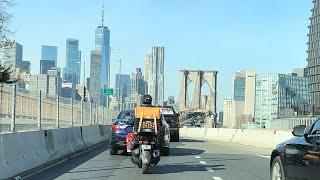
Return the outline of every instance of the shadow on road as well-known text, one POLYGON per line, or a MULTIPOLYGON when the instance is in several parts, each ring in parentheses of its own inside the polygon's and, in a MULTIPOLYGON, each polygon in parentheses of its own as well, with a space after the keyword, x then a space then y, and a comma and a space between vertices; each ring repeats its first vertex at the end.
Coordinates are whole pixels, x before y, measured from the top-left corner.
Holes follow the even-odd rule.
POLYGON ((81 155, 66 161, 56 166, 50 168, 40 173, 28 178, 26 178, 27 180, 38 179, 47 179, 49 180, 58 178, 60 176, 69 172, 73 169, 86 162, 93 158, 102 153, 108 149, 108 145, 103 145, 98 148, 85 153, 81 155), (45 173, 48 171, 50 171, 50 173, 45 173))
POLYGON ((170 156, 182 156, 197 155, 204 153, 206 151, 199 149, 183 148, 176 148, 172 147, 174 148, 170 148, 170 156))
POLYGON ((109 166, 98 168, 89 168, 81 170, 76 170, 68 172, 68 174, 73 174, 84 173, 95 172, 106 171, 110 171, 122 169, 131 169, 136 167, 132 165, 133 166, 125 166, 127 167, 121 166, 116 166, 118 167, 113 166, 109 166))
POLYGON ((202 140, 188 139, 180 139, 180 142, 206 142, 202 140))
POLYGON ((150 174, 159 174, 178 173, 188 172, 201 171, 206 171, 206 168, 210 168, 215 171, 220 170, 224 170, 225 168, 225 166, 220 164, 216 165, 203 166, 197 165, 177 164, 167 164, 165 165, 160 165, 150 169, 150 174))
POLYGON ((111 175, 109 176, 100 176, 85 178, 81 178, 71 179, 74 180, 83 180, 90 179, 88 180, 95 179, 99 179, 103 178, 104 179, 114 176, 115 175, 111 175))

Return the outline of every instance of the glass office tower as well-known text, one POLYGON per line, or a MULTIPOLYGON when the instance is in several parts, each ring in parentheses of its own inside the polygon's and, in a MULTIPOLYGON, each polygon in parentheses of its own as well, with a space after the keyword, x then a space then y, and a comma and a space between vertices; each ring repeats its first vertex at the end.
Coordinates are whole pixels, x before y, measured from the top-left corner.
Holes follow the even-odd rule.
POLYGON ((81 61, 81 53, 79 50, 79 40, 73 39, 67 39, 66 44, 66 66, 64 70, 64 80, 65 80, 72 83, 77 84, 80 82, 81 61))

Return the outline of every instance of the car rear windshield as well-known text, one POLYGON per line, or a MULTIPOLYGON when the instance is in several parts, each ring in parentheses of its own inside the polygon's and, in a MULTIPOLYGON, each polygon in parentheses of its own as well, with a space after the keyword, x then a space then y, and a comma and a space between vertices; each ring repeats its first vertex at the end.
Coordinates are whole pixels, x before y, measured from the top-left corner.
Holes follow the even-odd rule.
POLYGON ((117 118, 118 119, 123 119, 134 118, 135 116, 134 115, 134 111, 132 110, 124 110, 126 111, 121 111, 117 118))

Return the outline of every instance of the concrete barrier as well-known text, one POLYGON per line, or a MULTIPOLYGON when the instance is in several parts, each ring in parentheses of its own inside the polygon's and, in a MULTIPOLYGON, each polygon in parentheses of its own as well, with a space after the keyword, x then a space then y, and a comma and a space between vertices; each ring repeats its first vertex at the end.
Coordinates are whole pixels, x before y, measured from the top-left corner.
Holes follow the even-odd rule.
POLYGON ((111 130, 110 126, 95 125, 91 126, 77 127, 72 128, 56 129, 42 131, 44 130, 29 132, 22 132, 16 133, 0 134, 0 179, 6 179, 20 175, 24 175, 56 162, 63 158, 68 158, 76 153, 106 141, 111 136, 111 130))
POLYGON ((35 131, 31 132, 24 132, 12 134, 1 134, 0 137, 0 179, 5 179, 20 173, 37 167, 41 165, 46 163, 49 158, 49 154, 46 148, 45 135, 44 131, 35 131))
POLYGON ((251 129, 244 129, 242 132, 242 137, 238 143, 243 145, 247 145, 252 146, 264 148, 273 148, 273 138, 275 131, 273 130, 252 129, 251 129))
POLYGON ((73 127, 75 128, 71 128, 57 129, 47 130, 46 140, 46 144, 50 157, 49 161, 57 159, 86 148, 86 146, 82 140, 81 129, 81 127, 73 127))
POLYGON ((214 128, 208 128, 207 131, 205 138, 205 139, 212 140, 217 140, 218 134, 218 130, 220 129, 214 128))
POLYGON ((228 142, 232 142, 230 141, 234 138, 235 132, 236 134, 237 129, 225 129, 219 128, 217 134, 216 139, 217 141, 228 142))
POLYGON ((101 125, 100 128, 102 128, 103 137, 105 138, 108 143, 109 141, 110 140, 112 131, 111 126, 107 125, 101 125))
POLYGON ((214 128, 183 128, 179 130, 182 137, 187 137, 199 139, 205 139, 211 141, 218 141, 223 142, 240 144, 250 146, 272 149, 278 144, 293 137, 292 133, 289 131, 282 131, 263 129, 236 129, 214 128))
POLYGON ((106 140, 101 129, 99 125, 94 125, 90 126, 86 126, 82 127, 82 137, 83 141, 86 146, 90 146, 106 140))

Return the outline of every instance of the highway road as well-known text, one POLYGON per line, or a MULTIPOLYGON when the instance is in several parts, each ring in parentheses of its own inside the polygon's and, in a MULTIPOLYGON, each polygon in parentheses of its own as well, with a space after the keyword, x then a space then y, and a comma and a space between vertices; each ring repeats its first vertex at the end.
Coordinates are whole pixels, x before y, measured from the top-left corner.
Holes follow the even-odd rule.
POLYGON ((158 180, 162 179, 183 180, 187 179, 194 180, 206 179, 211 180, 264 180, 269 179, 269 155, 271 150, 217 142, 208 142, 197 140, 187 139, 183 139, 182 142, 175 143, 171 143, 171 156, 167 157, 162 157, 159 165, 150 169, 150 173, 145 175, 141 174, 139 169, 131 163, 128 156, 120 155, 110 157, 107 145, 103 145, 96 149, 64 162, 54 167, 47 169, 27 179, 57 179, 84 180, 88 179, 133 180, 158 180))

